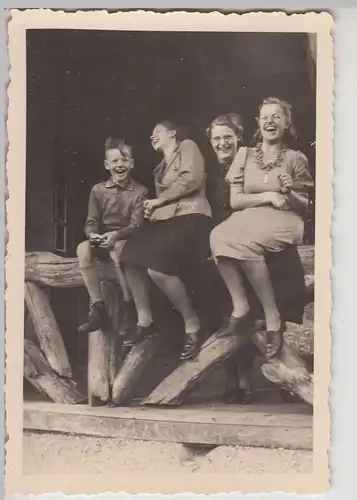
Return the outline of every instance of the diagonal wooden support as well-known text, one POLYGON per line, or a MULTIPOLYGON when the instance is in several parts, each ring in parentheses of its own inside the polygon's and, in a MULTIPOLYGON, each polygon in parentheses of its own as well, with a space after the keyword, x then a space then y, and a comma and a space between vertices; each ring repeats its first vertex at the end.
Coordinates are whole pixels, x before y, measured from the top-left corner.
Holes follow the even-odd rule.
POLYGON ((131 396, 142 374, 147 366, 157 354, 159 347, 160 340, 158 336, 154 336, 154 337, 143 340, 131 349, 124 361, 115 378, 113 388, 113 403, 118 406, 127 401, 131 396))
POLYGON ((52 369, 49 365, 44 355, 38 347, 31 341, 25 338, 24 345, 24 377, 40 392, 44 393, 53 401, 57 403, 74 404, 83 403, 86 399, 84 395, 80 393, 75 384, 71 379, 60 377, 52 369))
POLYGON ((59 376, 72 377, 71 368, 66 349, 56 320, 53 314, 48 297, 45 291, 34 283, 25 282, 25 300, 28 312, 31 318, 39 343, 41 349, 45 355, 50 366, 59 376))

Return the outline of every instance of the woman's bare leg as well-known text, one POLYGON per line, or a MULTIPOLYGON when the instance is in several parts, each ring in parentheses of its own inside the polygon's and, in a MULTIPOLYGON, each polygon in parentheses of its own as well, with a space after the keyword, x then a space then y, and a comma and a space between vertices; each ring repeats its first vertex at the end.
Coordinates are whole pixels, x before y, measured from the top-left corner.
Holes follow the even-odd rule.
POLYGON ((274 291, 271 283, 268 268, 264 259, 260 261, 241 261, 241 265, 257 296, 262 305, 264 311, 267 330, 274 331, 280 330, 281 322, 280 315, 276 304, 274 291))
POLYGON ((150 288, 150 283, 145 269, 129 263, 125 265, 125 272, 126 280, 130 288, 137 311, 138 323, 139 326, 146 327, 150 326, 153 322, 152 315, 149 292, 150 288))
POLYGON ((282 322, 275 300, 274 291, 270 279, 268 268, 264 260, 260 261, 246 261, 242 262, 242 267, 253 287, 263 307, 266 321, 267 334, 266 351, 266 356, 268 360, 276 356, 279 352, 282 346, 283 340, 284 322, 282 322))
POLYGON ((238 264, 235 260, 227 258, 220 258, 217 263, 217 268, 228 290, 232 300, 232 316, 238 318, 243 316, 249 311, 249 306, 242 276, 238 264))
POLYGON ((179 312, 183 318, 186 334, 194 333, 198 331, 200 327, 200 321, 193 307, 185 285, 178 277, 169 275, 150 269, 149 268, 148 274, 155 283, 164 293, 179 312))
POLYGON ((163 292, 180 313, 183 318, 186 336, 186 340, 180 356, 181 360, 188 360, 193 358, 199 350, 201 343, 201 328, 200 321, 193 307, 185 285, 178 277, 169 275, 150 269, 148 271, 149 275, 156 284, 163 292))

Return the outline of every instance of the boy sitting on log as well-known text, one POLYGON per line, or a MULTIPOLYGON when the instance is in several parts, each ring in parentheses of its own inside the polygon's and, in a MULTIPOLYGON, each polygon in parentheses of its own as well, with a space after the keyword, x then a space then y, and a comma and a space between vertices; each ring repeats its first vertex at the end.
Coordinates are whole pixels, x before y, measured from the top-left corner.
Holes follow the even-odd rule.
POLYGON ((131 172, 134 165, 131 147, 122 140, 112 138, 108 138, 105 143, 105 167, 110 173, 110 178, 106 181, 97 184, 92 188, 89 199, 88 214, 85 225, 85 233, 88 239, 77 246, 77 254, 81 273, 90 297, 91 304, 88 321, 79 327, 79 331, 87 333, 101 329, 105 330, 109 324, 109 316, 104 301, 101 284, 100 268, 97 264, 101 260, 110 258, 114 263, 117 277, 123 293, 124 303, 124 309, 122 318, 121 335, 128 335, 132 327, 136 326, 136 312, 131 293, 121 266, 121 253, 127 238, 142 224, 144 217, 144 210, 143 203, 147 196, 147 189, 132 179, 131 172))

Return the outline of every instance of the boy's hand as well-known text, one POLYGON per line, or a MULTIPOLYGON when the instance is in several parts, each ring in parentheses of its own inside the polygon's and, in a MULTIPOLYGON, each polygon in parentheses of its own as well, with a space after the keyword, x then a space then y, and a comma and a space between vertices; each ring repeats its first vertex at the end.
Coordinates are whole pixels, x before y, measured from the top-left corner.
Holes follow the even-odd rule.
POLYGON ((100 246, 103 239, 103 236, 99 234, 95 233, 91 233, 89 236, 89 242, 92 247, 98 247, 100 246))
POLYGON ((101 235, 97 233, 91 233, 89 236, 89 240, 91 241, 95 240, 94 241, 98 240, 102 238, 102 235, 101 235))
POLYGON ((102 241, 100 244, 100 248, 108 249, 109 250, 113 248, 115 243, 117 240, 117 233, 116 231, 112 231, 110 232, 104 233, 102 236, 102 241))

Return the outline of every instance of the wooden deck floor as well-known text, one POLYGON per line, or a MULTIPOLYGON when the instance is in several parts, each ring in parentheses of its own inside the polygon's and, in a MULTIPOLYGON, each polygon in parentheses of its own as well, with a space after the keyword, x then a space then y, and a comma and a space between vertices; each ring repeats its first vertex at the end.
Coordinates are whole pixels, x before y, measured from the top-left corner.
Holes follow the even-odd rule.
POLYGON ((257 404, 248 406, 234 405, 201 405, 173 408, 124 407, 117 408, 101 407, 90 408, 86 405, 61 405, 52 403, 27 401, 24 405, 24 430, 57 432, 128 439, 174 442, 211 445, 227 445, 260 446, 274 448, 301 449, 312 450, 312 409, 304 404, 257 404))

